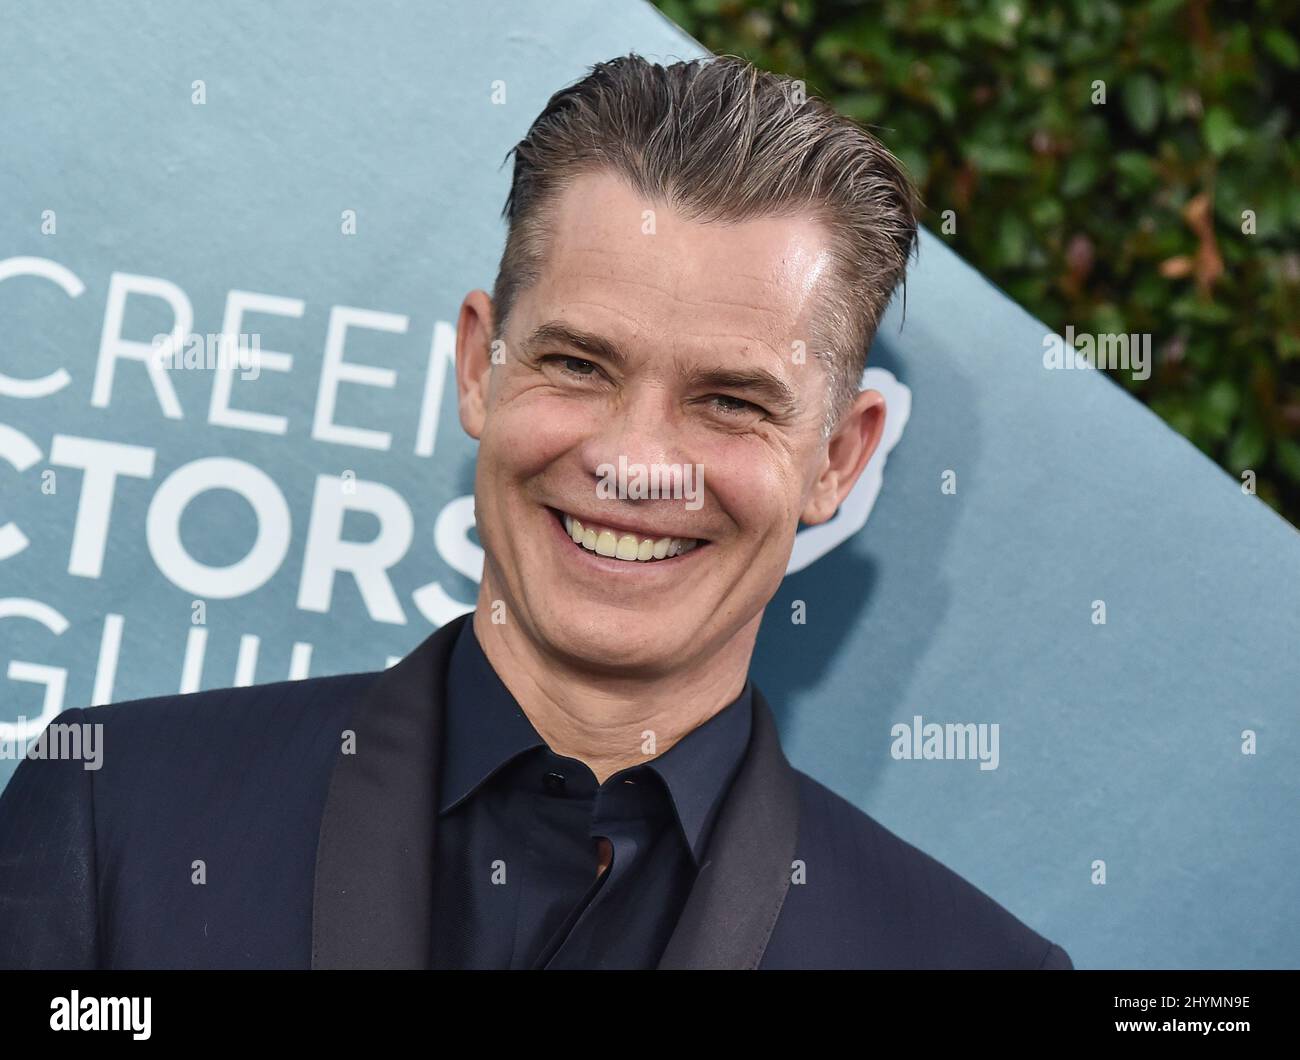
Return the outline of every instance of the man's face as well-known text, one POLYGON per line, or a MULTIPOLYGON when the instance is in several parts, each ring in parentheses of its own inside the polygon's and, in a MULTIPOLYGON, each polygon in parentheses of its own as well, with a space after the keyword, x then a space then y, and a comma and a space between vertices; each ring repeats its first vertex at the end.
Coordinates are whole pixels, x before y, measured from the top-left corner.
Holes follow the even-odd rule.
POLYGON ((729 225, 688 222, 663 205, 644 201, 616 176, 594 172, 575 181, 556 203, 542 277, 515 300, 497 364, 487 364, 488 320, 463 306, 458 351, 463 423, 478 440, 476 506, 478 532, 486 552, 484 591, 506 603, 506 622, 518 623, 538 650, 588 668, 633 676, 685 670, 752 636, 785 571, 798 522, 819 523, 832 515, 879 437, 883 402, 859 399, 863 421, 830 457, 821 431, 829 378, 809 338, 830 263, 823 229, 811 219, 770 217, 729 225), (648 486, 653 465, 674 470, 652 498, 635 496, 638 465, 648 486), (565 527, 566 515, 583 523, 582 544, 565 527), (672 539, 699 542, 676 555, 672 539))

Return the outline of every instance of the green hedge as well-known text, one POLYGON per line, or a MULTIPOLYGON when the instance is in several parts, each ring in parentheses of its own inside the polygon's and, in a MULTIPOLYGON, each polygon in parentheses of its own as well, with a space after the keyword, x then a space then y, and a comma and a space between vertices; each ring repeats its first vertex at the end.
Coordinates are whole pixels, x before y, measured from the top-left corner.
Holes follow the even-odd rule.
POLYGON ((1058 332, 1151 333, 1155 365, 1145 382, 1118 371, 1112 377, 1235 476, 1254 470, 1258 495, 1300 526, 1300 144, 1295 113, 1300 91, 1300 10, 1297 3, 1077 2, 1042 3, 912 0, 866 3, 801 0, 658 0, 660 10, 712 51, 740 55, 767 69, 791 74, 874 131, 910 168, 927 206, 925 225, 940 234, 944 210, 955 210, 956 232, 940 237, 1032 313, 1058 332), (1105 105, 1094 102, 1097 81, 1104 83, 1105 105))

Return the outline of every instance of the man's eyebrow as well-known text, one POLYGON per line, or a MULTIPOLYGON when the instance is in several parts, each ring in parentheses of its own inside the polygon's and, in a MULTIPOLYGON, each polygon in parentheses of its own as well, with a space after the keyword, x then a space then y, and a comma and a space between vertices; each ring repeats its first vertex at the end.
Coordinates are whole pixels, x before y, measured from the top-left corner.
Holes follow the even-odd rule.
POLYGON ((684 376, 693 388, 743 391, 770 405, 772 411, 781 414, 792 414, 799 406, 798 398, 790 386, 774 373, 762 368, 740 369, 704 369, 688 366, 683 371, 684 376))
MULTIPOLYGON (((748 393, 772 406, 771 411, 789 415, 799 408, 799 401, 793 389, 775 373, 763 368, 723 369, 704 369, 686 362, 677 361, 674 367, 692 388, 732 390, 748 393)), ((623 367, 627 360, 621 348, 614 342, 601 336, 574 328, 557 320, 540 324, 525 340, 525 349, 547 344, 564 345, 602 358, 615 367, 623 367)))
POLYGON ((547 344, 568 346, 601 357, 615 366, 620 367, 626 363, 626 358, 620 348, 613 342, 600 336, 579 330, 559 322, 551 321, 540 325, 528 336, 524 343, 525 349, 531 349, 536 346, 547 344))

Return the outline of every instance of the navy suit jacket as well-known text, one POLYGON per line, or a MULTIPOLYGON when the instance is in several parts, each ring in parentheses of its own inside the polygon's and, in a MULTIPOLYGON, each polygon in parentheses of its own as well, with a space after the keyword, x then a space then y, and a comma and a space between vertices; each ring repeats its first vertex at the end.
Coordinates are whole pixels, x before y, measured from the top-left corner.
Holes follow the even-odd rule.
MULTIPOLYGON (((0 799, 0 968, 428 968, 433 910, 433 859, 443 693, 450 651, 465 616, 441 628, 389 670, 160 697, 63 712, 61 723, 102 723, 102 767, 88 771, 80 761, 23 759, 0 799)), ((1066 952, 1026 926, 984 893, 789 763, 782 752, 770 706, 755 690, 751 743, 714 826, 702 866, 659 968, 1071 968, 1066 952)))

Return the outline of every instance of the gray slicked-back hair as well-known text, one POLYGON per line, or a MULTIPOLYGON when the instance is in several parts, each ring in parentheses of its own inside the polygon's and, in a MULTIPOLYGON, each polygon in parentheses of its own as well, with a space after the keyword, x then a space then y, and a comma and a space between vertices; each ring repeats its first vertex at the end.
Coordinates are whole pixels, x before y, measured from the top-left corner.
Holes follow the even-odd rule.
POLYGON ((537 280, 545 260, 548 208, 575 176, 602 169, 623 177, 640 195, 664 203, 693 222, 738 222, 764 216, 803 214, 819 220, 827 230, 833 267, 809 351, 826 362, 830 380, 822 432, 827 433, 854 400, 879 318, 903 275, 916 244, 919 199, 903 165, 869 132, 816 97, 805 97, 799 81, 761 70, 734 55, 660 65, 633 54, 595 65, 584 79, 555 93, 516 147, 512 184, 503 211, 509 230, 493 293, 496 338, 501 336, 517 294, 537 280))

